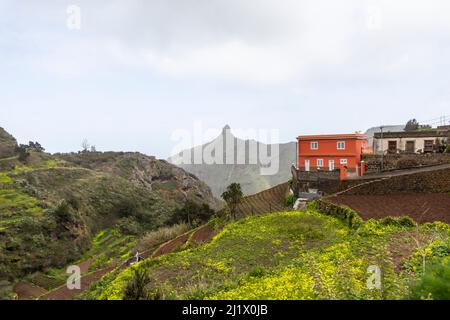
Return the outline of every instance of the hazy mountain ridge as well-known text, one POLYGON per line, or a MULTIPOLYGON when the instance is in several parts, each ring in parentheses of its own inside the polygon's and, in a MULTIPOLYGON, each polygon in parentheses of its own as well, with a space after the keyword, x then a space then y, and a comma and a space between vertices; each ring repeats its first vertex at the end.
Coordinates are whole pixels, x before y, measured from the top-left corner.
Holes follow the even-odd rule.
POLYGON ((252 140, 243 140, 233 135, 229 126, 225 126, 222 132, 217 138, 210 142, 181 152, 177 155, 169 158, 168 161, 193 174, 210 186, 214 196, 219 197, 228 185, 234 182, 241 184, 243 191, 246 195, 254 194, 288 181, 291 177, 290 168, 296 157, 296 143, 292 142, 279 144, 266 144, 252 140), (278 172, 273 175, 265 175, 261 174, 261 169, 265 167, 260 158, 256 159, 250 155, 255 149, 258 153, 268 151, 267 155, 270 157, 275 147, 279 147, 279 161, 278 172), (223 146, 223 153, 222 164, 217 164, 195 163, 195 154, 203 154, 204 151, 213 149, 215 147, 219 148, 223 146), (234 149, 234 157, 229 156, 230 149, 227 145, 227 141, 233 141, 234 149), (184 154, 191 155, 184 159, 182 158, 184 154), (238 154, 241 154, 240 161, 237 161, 239 157, 238 154), (229 160, 233 160, 231 164, 229 160), (229 158, 227 162, 227 155, 229 158))

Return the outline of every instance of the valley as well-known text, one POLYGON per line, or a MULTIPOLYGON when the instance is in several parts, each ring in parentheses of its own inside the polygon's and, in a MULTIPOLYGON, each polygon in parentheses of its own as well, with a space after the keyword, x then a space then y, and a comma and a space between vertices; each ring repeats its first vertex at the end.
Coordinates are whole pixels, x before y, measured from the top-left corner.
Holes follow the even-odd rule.
POLYGON ((0 286, 2 299, 85 300, 342 300, 440 299, 447 297, 446 278, 442 273, 449 265, 450 231, 448 216, 447 167, 442 164, 435 169, 414 170, 409 174, 392 174, 392 178, 375 180, 352 187, 352 180, 335 185, 345 190, 311 201, 300 210, 293 210, 292 180, 241 198, 234 213, 216 197, 208 186, 193 175, 163 160, 137 153, 115 152, 84 152, 52 155, 31 149, 24 160, 13 136, 3 134, 5 146, 0 161, 0 286), (67 287, 67 267, 74 265, 81 269, 81 288, 73 290, 67 287), (382 271, 382 287, 373 289, 367 282, 373 278, 372 269, 382 271), (441 287, 429 286, 437 280, 443 283, 441 287), (406 188, 405 181, 415 181, 406 188), (442 193, 426 193, 434 190, 442 193))

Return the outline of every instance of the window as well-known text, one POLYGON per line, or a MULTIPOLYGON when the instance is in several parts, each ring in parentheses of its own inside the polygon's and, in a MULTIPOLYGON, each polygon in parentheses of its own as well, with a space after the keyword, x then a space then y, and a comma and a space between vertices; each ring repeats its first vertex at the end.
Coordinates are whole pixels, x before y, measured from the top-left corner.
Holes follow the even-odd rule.
POLYGON ((341 141, 337 142, 337 149, 340 150, 345 150, 345 141, 341 141))
POLYGON ((396 153, 397 151, 397 141, 388 141, 388 152, 391 153, 396 153))
POLYGON ((318 142, 311 142, 311 146, 310 144, 311 148, 311 150, 317 150, 318 148, 318 142))
POLYGON ((422 150, 426 153, 433 152, 434 148, 434 141, 432 140, 425 140, 424 143, 424 150, 422 150))
POLYGON ((348 160, 346 159, 340 159, 340 164, 343 165, 347 165, 348 164, 348 160))
POLYGON ((320 168, 324 166, 324 164, 323 159, 317 159, 317 167, 320 168))

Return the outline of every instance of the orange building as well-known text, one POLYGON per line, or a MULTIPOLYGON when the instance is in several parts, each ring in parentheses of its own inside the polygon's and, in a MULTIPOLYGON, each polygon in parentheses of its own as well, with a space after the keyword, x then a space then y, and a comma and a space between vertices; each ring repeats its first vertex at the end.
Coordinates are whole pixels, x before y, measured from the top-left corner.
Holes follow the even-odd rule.
POLYGON ((365 165, 361 163, 363 154, 370 152, 368 146, 368 137, 363 134, 355 133, 353 134, 317 135, 307 135, 298 137, 298 156, 297 169, 301 171, 330 171, 339 170, 345 168, 345 173, 354 174, 358 176, 364 175, 365 165))

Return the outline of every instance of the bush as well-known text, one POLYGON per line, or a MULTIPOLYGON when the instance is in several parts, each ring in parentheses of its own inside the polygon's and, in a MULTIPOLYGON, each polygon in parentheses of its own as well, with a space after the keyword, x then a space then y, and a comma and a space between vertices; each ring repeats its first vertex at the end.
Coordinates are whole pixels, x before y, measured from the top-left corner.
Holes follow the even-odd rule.
POLYGON ((62 224, 67 223, 75 224, 79 222, 80 218, 76 211, 71 206, 68 201, 62 200, 57 206, 57 207, 50 211, 51 215, 55 220, 57 222, 62 224))
POLYGON ((424 275, 411 287, 410 298, 415 299, 425 299, 448 300, 450 299, 450 256, 447 256, 434 263, 428 267, 424 275))
POLYGON ((134 217, 124 217, 126 218, 122 218, 118 221, 117 225, 122 234, 127 235, 137 235, 141 233, 141 228, 139 224, 134 217))
POLYGON ((450 153, 450 144, 448 145, 447 146, 444 152, 446 153, 450 153))
POLYGON ((214 210, 210 208, 208 204, 204 203, 200 204, 196 202, 191 200, 187 200, 184 205, 180 208, 175 210, 172 217, 170 222, 176 224, 183 223, 187 223, 194 226, 199 225, 204 222, 208 221, 214 213, 214 210))
POLYGON ((148 270, 145 268, 136 268, 132 270, 134 273, 132 278, 127 283, 124 292, 123 300, 149 300, 149 295, 148 291, 145 286, 151 281, 148 275, 148 270))
POLYGON ((384 218, 379 222, 383 225, 386 226, 390 225, 394 226, 411 228, 416 226, 416 224, 414 220, 407 216, 403 216, 405 217, 388 217, 384 218))
POLYGON ((284 201, 286 206, 291 207, 291 209, 294 205, 297 199, 297 198, 294 194, 290 194, 286 196, 284 201))
POLYGON ((318 200, 313 202, 308 208, 316 207, 319 211, 326 214, 337 218, 346 222, 349 227, 356 229, 364 222, 359 216, 357 212, 348 207, 344 206, 339 206, 329 202, 321 200, 318 200))
POLYGON ((268 273, 266 271, 264 268, 257 266, 258 267, 254 267, 249 273, 249 276, 255 278, 261 278, 268 273))

